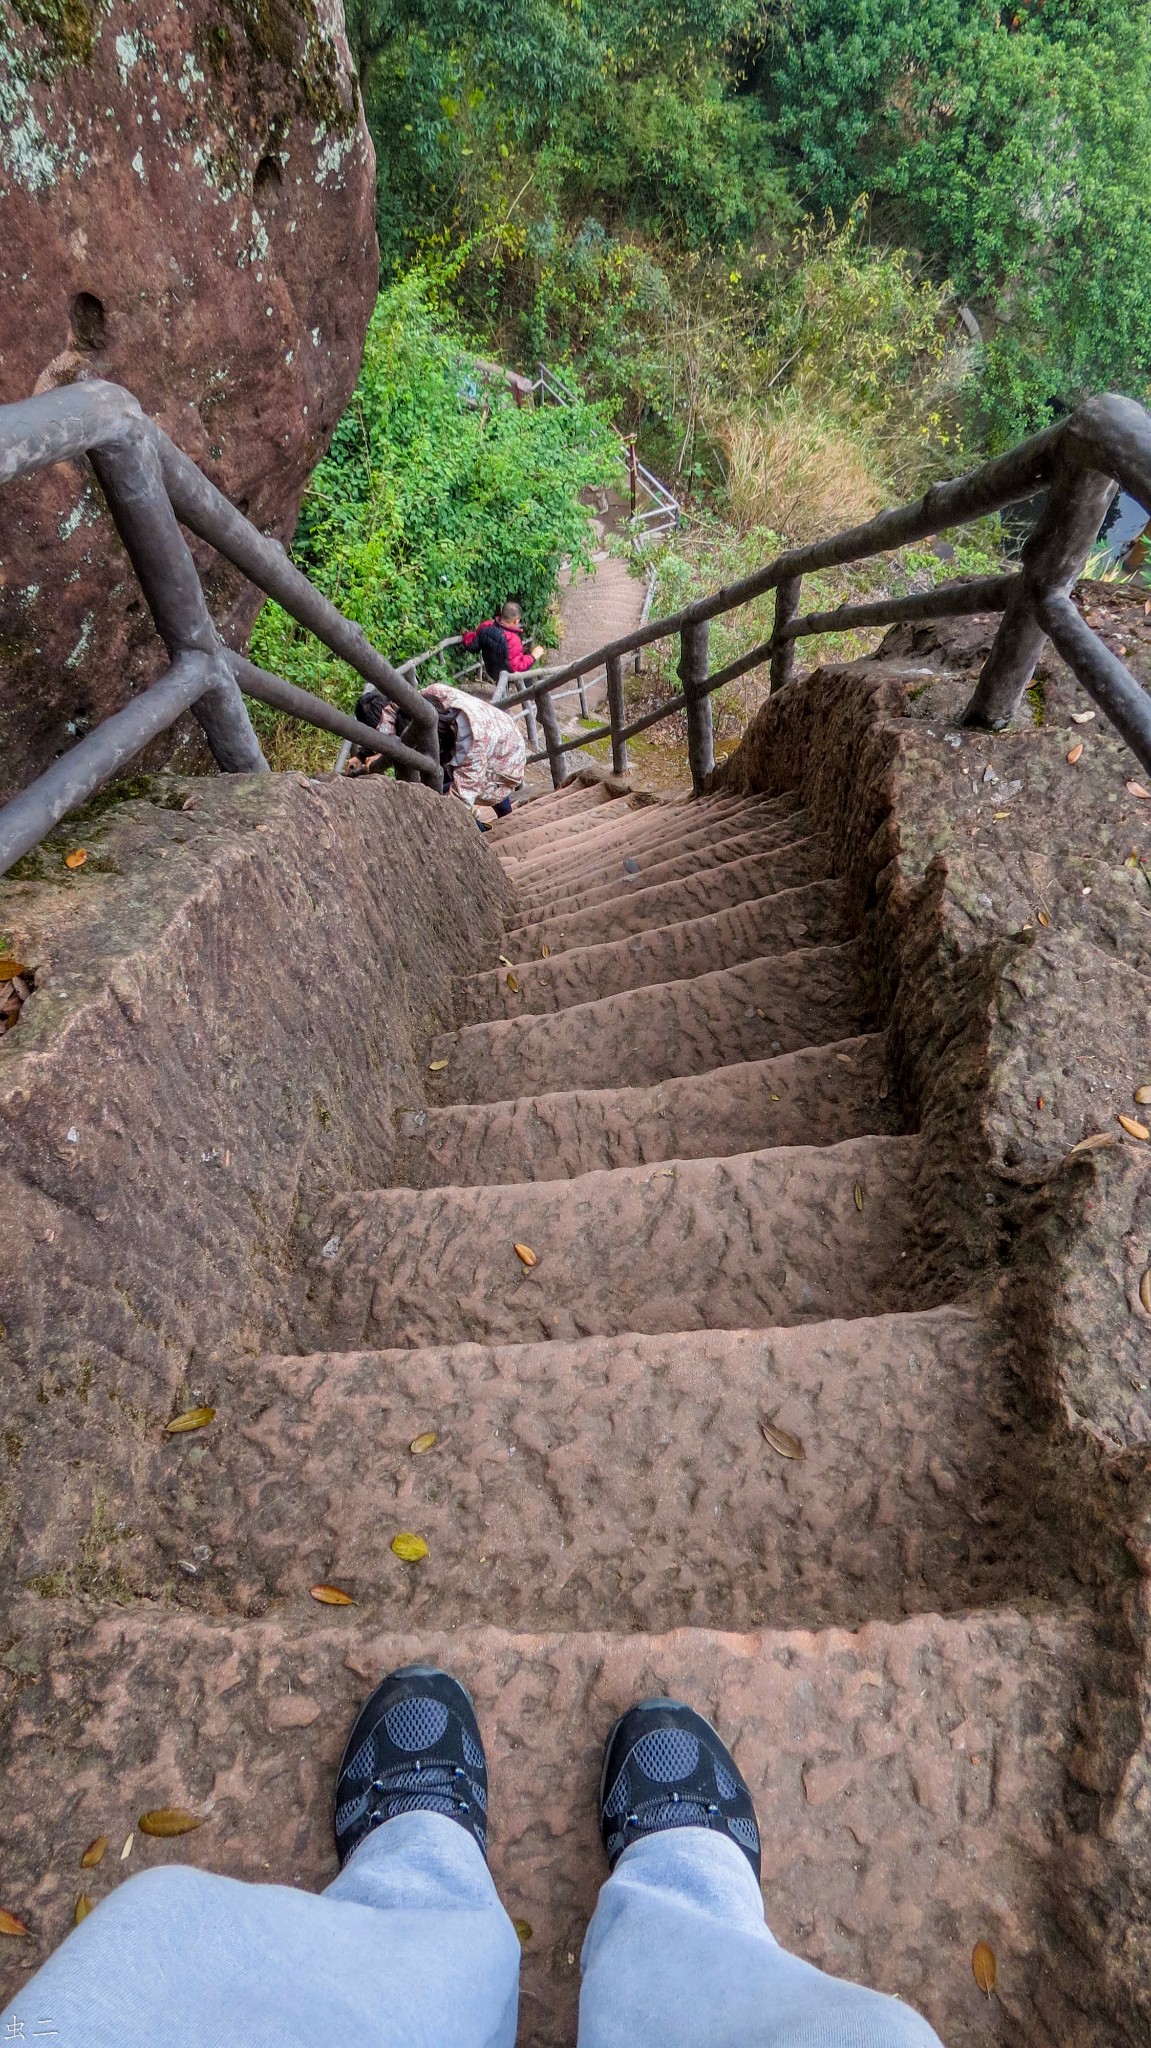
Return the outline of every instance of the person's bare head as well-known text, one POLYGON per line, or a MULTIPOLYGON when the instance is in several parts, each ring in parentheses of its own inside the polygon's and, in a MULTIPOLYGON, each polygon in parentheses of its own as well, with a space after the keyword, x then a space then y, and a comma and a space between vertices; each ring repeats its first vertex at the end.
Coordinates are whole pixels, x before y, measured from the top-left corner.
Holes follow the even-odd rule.
POLYGON ((516 600, 509 600, 503 605, 499 616, 501 623, 515 627, 520 624, 522 617, 522 608, 516 600))

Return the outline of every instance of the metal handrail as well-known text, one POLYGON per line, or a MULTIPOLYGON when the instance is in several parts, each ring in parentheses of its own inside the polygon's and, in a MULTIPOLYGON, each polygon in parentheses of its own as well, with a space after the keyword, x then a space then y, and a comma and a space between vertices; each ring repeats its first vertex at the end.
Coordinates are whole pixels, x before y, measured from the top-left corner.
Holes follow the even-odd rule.
POLYGON ((157 681, 90 733, 0 810, 0 875, 189 709, 198 718, 219 767, 226 772, 267 772, 240 690, 299 719, 384 754, 400 776, 442 789, 436 709, 293 565, 281 543, 259 532, 173 443, 127 390, 91 379, 0 407, 0 485, 63 461, 88 458, 171 661, 157 681), (310 693, 268 673, 222 645, 181 525, 208 542, 356 671, 409 714, 418 744, 413 747, 362 725, 310 693))
MULTIPOLYGON (((645 529, 641 535, 636 535, 637 543, 666 535, 677 527, 682 516, 682 505, 671 491, 636 458, 633 439, 621 441, 621 452, 632 483, 632 517, 636 527, 645 529), (653 501, 650 506, 641 511, 636 507, 635 494, 639 488, 653 501)), ((537 364, 537 377, 532 387, 541 397, 561 406, 577 404, 579 395, 560 375, 541 360, 537 364)))
POLYGON ((549 760, 556 787, 565 779, 564 755, 585 744, 611 737, 615 772, 623 772, 627 738, 681 709, 686 710, 693 788, 699 793, 714 765, 710 697, 727 683, 767 661, 774 691, 792 680, 796 642, 803 637, 905 621, 988 612, 1001 612, 1001 624, 962 721, 969 726, 1001 731, 1014 716, 1048 638, 1145 768, 1151 771, 1151 697, 1085 622, 1069 598, 1119 486, 1151 512, 1151 418, 1137 402, 1112 394, 1089 399, 1067 418, 965 476, 932 486, 920 499, 821 541, 788 550, 752 574, 534 678, 503 702, 506 710, 533 701, 548 744, 528 758, 549 760), (1003 509, 1043 491, 1045 499, 1016 571, 988 578, 956 580, 924 593, 799 614, 803 576, 886 553, 1003 509), (623 658, 672 635, 679 635, 681 693, 630 724, 625 723, 621 675, 623 658), (709 621, 771 591, 777 593, 772 636, 713 673, 708 664, 709 621), (565 684, 602 666, 607 671, 610 723, 573 739, 562 738, 552 698, 565 684))

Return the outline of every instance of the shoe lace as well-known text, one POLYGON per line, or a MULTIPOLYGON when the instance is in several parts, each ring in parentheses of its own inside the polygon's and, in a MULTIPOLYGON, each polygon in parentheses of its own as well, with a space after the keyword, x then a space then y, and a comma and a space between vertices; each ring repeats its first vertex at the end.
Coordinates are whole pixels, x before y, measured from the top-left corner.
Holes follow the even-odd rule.
POLYGON ((412 1763, 393 1766, 383 1770, 372 1780, 368 1790, 375 1797, 366 1817, 374 1822, 385 1818, 384 1806, 399 1798, 429 1795, 449 1800, 460 1813, 471 1812, 471 1801, 461 1795, 461 1784, 468 1786, 467 1774, 462 1766, 436 1762, 426 1763, 416 1758, 412 1763))
MULTIPOLYGON (((712 1818, 720 1813, 719 1805, 700 1796, 684 1795, 674 1790, 662 1795, 651 1797, 641 1802, 625 1816, 622 1829, 642 1833, 654 1823, 661 1827, 667 1824, 661 1819, 669 1805, 681 1807, 685 1814, 693 1813, 699 1816, 696 1825, 709 1826, 712 1818)), ((684 1825, 694 1824, 685 1820, 684 1825)))

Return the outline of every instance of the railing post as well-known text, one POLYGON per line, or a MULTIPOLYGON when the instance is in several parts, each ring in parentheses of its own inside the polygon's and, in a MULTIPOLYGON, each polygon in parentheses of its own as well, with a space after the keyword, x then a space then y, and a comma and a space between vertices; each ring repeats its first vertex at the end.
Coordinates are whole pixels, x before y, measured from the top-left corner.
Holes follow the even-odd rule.
POLYGON ((562 735, 552 694, 542 687, 535 692, 535 701, 539 712, 554 788, 561 789, 567 778, 565 757, 562 751, 562 735))
POLYGON ((709 621, 705 621, 682 628, 679 673, 686 702, 689 762, 694 796, 701 795, 714 766, 714 749, 711 699, 705 692, 709 671, 709 621))
POLYGON ((612 731, 612 774, 627 774, 627 739, 620 739, 628 719, 623 702, 623 655, 611 652, 608 656, 608 722, 612 731))
POLYGON ((128 425, 116 441, 92 450, 89 458, 160 634, 174 662, 181 653, 200 652, 208 657, 212 680, 190 708, 203 730, 218 766, 225 773, 267 772, 267 765, 210 614, 197 569, 170 502, 150 424, 142 420, 128 425))
POLYGON ((581 671, 576 680, 581 713, 582 717, 586 720, 590 715, 585 672, 581 671))
POLYGON ((963 725, 999 730, 1012 722, 1048 639, 1035 608, 1047 598, 1067 595, 1078 579, 1118 487, 1110 477, 1061 456, 1042 515, 1022 551, 1020 575, 1008 599, 992 648, 962 718, 963 725))
POLYGON ((770 662, 770 687, 773 694, 784 686, 792 679, 796 652, 794 640, 780 639, 781 630, 795 618, 799 610, 802 585, 802 578, 787 578, 777 587, 775 605, 772 650, 770 662))

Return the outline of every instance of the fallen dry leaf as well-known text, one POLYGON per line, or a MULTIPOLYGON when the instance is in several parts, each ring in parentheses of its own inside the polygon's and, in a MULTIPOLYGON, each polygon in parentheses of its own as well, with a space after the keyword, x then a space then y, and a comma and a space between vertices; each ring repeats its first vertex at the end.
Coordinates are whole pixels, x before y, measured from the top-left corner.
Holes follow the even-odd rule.
POLYGON ((139 1831, 151 1837, 168 1838, 177 1837, 199 1828, 203 1823, 205 1816, 194 1814, 185 1809, 162 1808, 149 1811, 140 1816, 137 1824, 139 1831))
POLYGON ((18 1917, 4 1909, 0 1908, 0 1934, 15 1938, 28 1936, 29 1932, 27 1925, 18 1917))
POLYGON ((538 1263, 537 1254, 530 1246, 516 1242, 513 1247, 515 1252, 526 1268, 532 1268, 538 1263))
POLYGON ((513 1921, 516 1934, 522 1944, 526 1944, 532 1939, 533 1931, 531 1923, 522 1918, 518 1918, 513 1921))
POLYGON ((1126 781, 1125 788, 1129 794, 1138 799, 1151 799, 1151 792, 1144 785, 1137 781, 1126 781))
POLYGON ((1084 747, 1083 742, 1077 742, 1069 751, 1066 756, 1066 760, 1069 765, 1073 765, 1077 763, 1083 755, 1084 747))
POLYGON ((1071 1148, 1066 1156, 1070 1158, 1084 1152, 1113 1147, 1117 1142, 1113 1134, 1107 1130, 1086 1135, 1071 1148))
POLYGON ((93 1902, 89 1895, 81 1893, 77 1899, 73 1917, 73 1925, 77 1926, 93 1911, 93 1902))
POLYGON ((441 1059, 429 1063, 428 1071, 432 1073, 437 1073, 443 1071, 448 1067, 449 1063, 447 1059, 441 1059))
POLYGON ((785 1458, 803 1461, 806 1455, 802 1442, 791 1433, 774 1424, 761 1421, 760 1426, 764 1439, 777 1453, 785 1458))
POLYGON ((1038 923, 1045 928, 1049 928, 1051 924, 1051 920, 1048 914, 1043 910, 1039 910, 1036 914, 1038 923))
POLYGON ((81 1867, 86 1869, 96 1867, 102 1860, 108 1848, 108 1837, 101 1835, 93 1840, 86 1849, 81 1859, 81 1867))
POLYGON ((551 957, 551 949, 549 945, 543 944, 541 947, 541 958, 546 959, 551 957))
POLYGON ((207 1426, 215 1419, 216 1411, 214 1407, 202 1406, 187 1410, 173 1418, 165 1427, 168 1434, 186 1433, 202 1429, 207 1426))
POLYGON ((65 866, 71 870, 76 870, 84 865, 88 857, 87 850, 82 848, 74 850, 65 856, 65 866))
POLYGON ((1134 1099, 1137 1104, 1151 1104, 1151 1084, 1143 1084, 1134 1090, 1134 1099))
POLYGON ((1145 1125, 1134 1118, 1120 1112, 1117 1119, 1124 1130, 1130 1137, 1141 1141, 1145 1141, 1151 1138, 1151 1130, 1145 1125))
POLYGON ((509 990, 518 994, 520 985, 514 973, 509 971, 506 977, 506 984, 509 990))
POLYGON ((1 955, 0 960, 0 981, 10 980, 25 973, 25 966, 10 955, 1 955))
POLYGON ((134 1841, 134 1830, 127 1838, 120 1853, 120 1860, 124 1861, 128 1860, 132 1852, 134 1841))
POLYGON ((310 1596, 320 1604, 339 1606, 349 1606, 355 1604, 353 1597, 341 1588, 328 1584, 318 1584, 310 1588, 310 1596))
POLYGON ((502 954, 501 953, 498 957, 499 964, 507 967, 511 967, 512 963, 508 957, 502 954))
POLYGON ((974 1977, 980 1989, 990 1998, 995 1988, 997 1976, 997 1965, 995 1953, 988 1943, 981 1941, 976 1944, 972 1954, 972 1968, 974 1977))
POLYGON ((864 1191, 862 1185, 856 1181, 854 1188, 854 1199, 855 1205, 858 1211, 862 1212, 864 1205, 864 1191))
POLYGON ((1071 715, 1072 721, 1077 724, 1083 724, 1095 720, 1096 714, 1094 710, 1086 710, 1088 711, 1074 712, 1071 715))
POLYGON ((1142 1274, 1139 1287, 1139 1299, 1144 1309, 1151 1315, 1151 1267, 1142 1274))
POLYGON ((407 1562, 418 1562, 428 1556, 428 1545, 421 1536, 413 1532, 400 1532, 391 1540, 391 1550, 401 1560, 407 1562))
POLYGON ((409 1448, 411 1453, 415 1455, 421 1455, 431 1450, 439 1439, 436 1431, 427 1431, 416 1436, 410 1444, 409 1448))

